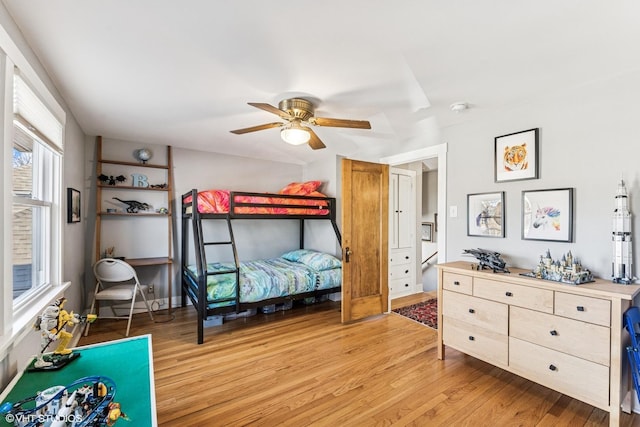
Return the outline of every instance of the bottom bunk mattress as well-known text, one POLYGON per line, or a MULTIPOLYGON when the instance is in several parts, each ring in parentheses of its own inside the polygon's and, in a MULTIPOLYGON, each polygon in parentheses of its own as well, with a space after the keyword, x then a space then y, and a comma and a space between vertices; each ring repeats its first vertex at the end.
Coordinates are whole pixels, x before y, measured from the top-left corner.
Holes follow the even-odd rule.
MULTIPOLYGON (((318 270, 298 261, 291 261, 283 257, 270 259, 250 261, 244 261, 240 263, 240 303, 247 303, 258 302, 272 298, 285 297, 310 292, 321 289, 328 289, 340 286, 342 278, 339 259, 331 267, 318 270)), ((236 273, 224 273, 207 276, 207 291, 208 307, 212 308, 231 305, 235 304, 236 290, 236 273)), ((206 270, 210 273, 227 271, 235 269, 235 265, 231 263, 209 263, 206 270)), ((188 267, 193 274, 198 275, 195 266, 188 267)))

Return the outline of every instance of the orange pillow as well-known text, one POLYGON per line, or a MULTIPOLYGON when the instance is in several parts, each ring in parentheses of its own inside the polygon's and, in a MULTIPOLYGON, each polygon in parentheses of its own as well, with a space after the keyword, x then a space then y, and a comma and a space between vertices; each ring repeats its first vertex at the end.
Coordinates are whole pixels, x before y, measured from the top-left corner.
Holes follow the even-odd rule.
POLYGON ((320 181, 308 181, 303 183, 293 182, 289 184, 278 192, 280 194, 295 195, 308 195, 317 190, 321 186, 322 182, 320 181))

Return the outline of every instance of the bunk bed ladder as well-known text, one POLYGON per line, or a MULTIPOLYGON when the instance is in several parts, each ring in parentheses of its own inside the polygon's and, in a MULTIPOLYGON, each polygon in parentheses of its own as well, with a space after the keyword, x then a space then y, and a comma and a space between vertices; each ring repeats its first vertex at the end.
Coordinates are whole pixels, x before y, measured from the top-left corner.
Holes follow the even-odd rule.
MULTIPOLYGON (((202 236, 202 227, 200 224, 199 228, 201 247, 210 246, 220 246, 231 245, 235 268, 233 269, 223 270, 212 272, 207 271, 206 251, 202 251, 202 263, 204 267, 204 276, 210 276, 233 273, 235 276, 236 285, 235 306, 236 312, 240 312, 240 289, 239 260, 230 216, 226 215, 224 219, 226 222, 229 239, 220 241, 208 241, 204 242, 202 236)), ((203 298, 207 298, 205 294, 203 298)), ((204 287, 206 289, 206 283, 204 287)))

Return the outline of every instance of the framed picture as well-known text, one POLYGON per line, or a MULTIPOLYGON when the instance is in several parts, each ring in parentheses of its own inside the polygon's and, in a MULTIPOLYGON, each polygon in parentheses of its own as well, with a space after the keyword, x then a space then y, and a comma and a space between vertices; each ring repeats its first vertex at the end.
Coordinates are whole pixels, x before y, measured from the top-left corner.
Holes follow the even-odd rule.
POLYGON ((421 237, 422 241, 433 242, 434 223, 428 222, 424 222, 422 223, 421 232, 421 237))
POLYGON ((527 191, 522 191, 522 239, 565 242, 571 242, 573 237, 573 188, 527 191))
POLYGON ((488 193, 468 194, 467 199, 467 236, 498 237, 505 237, 504 226, 504 192, 494 192, 488 193))
POLYGON ((528 130, 500 136, 495 138, 494 168, 495 178, 495 182, 499 182, 530 179, 538 179, 538 163, 539 128, 535 128, 528 130))
POLYGON ((81 218, 81 194, 78 190, 71 188, 67 188, 67 223, 75 223, 80 222, 81 218))

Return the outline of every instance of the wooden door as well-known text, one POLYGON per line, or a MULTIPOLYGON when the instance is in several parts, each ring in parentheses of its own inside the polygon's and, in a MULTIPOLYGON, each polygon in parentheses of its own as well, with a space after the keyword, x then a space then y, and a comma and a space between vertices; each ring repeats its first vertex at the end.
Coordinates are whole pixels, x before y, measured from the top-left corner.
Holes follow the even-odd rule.
POLYGON ((342 295, 342 323, 388 312, 388 239, 389 169, 388 165, 342 159, 342 182, 343 272, 342 295))

